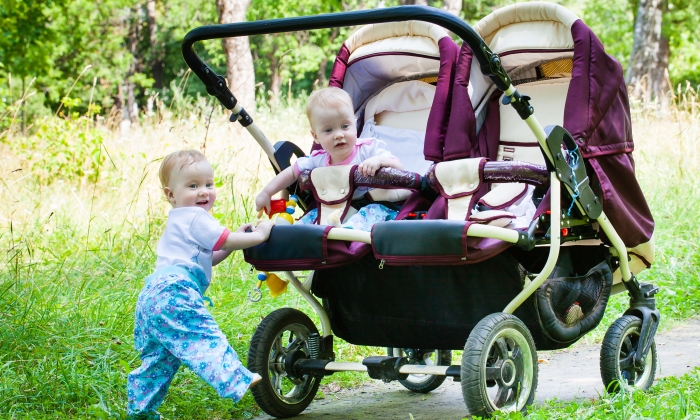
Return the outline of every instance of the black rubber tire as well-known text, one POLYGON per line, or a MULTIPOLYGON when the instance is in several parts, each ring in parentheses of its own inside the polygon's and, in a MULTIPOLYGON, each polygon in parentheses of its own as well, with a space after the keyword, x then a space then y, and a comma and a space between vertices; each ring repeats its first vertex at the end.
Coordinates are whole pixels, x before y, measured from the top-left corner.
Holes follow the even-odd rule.
POLYGON ((461 366, 461 383, 463 397, 470 415, 488 418, 497 410, 525 412, 527 408, 534 400, 538 374, 537 355, 534 342, 527 327, 514 314, 494 313, 481 320, 470 333, 464 349, 461 366))
POLYGON ((642 323, 638 316, 626 315, 617 319, 608 329, 602 342, 600 357, 600 368, 602 380, 607 392, 616 392, 623 388, 647 390, 653 383, 658 362, 655 341, 653 341, 645 362, 645 366, 641 370, 630 366, 622 368, 620 362, 628 356, 630 348, 636 348, 642 323))
POLYGON ((309 334, 319 332, 316 327, 307 315, 300 311, 290 308, 282 308, 273 312, 263 319, 256 330, 252 338, 248 353, 248 369, 263 376, 262 382, 250 389, 256 402, 265 413, 278 418, 283 418, 295 416, 305 410, 315 397, 320 384, 321 377, 305 375, 301 378, 292 378, 287 374, 283 361, 286 354, 285 349, 290 350, 293 346, 304 352, 308 358, 308 345, 307 340, 309 334), (283 344, 282 337, 289 342, 283 344))
MULTIPOLYGON (((409 375, 407 379, 398 381, 407 389, 413 392, 420 393, 428 393, 438 388, 445 380, 447 376, 439 375, 409 375)), ((430 353, 439 366, 451 366, 452 354, 451 350, 436 350, 430 353)), ((403 350, 398 348, 387 347, 387 355, 392 356, 404 356, 403 350), (397 349, 400 353, 398 354, 394 353, 397 349)), ((426 359, 418 361, 414 360, 409 360, 408 364, 427 364, 426 359)), ((435 364, 432 359, 430 364, 435 364)))

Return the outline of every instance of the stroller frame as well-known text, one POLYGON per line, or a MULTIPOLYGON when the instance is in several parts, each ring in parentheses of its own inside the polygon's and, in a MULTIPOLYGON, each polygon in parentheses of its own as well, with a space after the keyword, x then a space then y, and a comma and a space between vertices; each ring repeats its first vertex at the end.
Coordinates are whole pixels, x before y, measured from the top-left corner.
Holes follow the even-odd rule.
MULTIPOLYGON (((289 160, 293 154, 302 157, 304 153, 289 142, 280 142, 274 146, 257 127, 253 120, 229 90, 224 77, 216 74, 195 52, 194 44, 200 41, 221 38, 412 20, 423 21, 439 25, 458 36, 469 45, 482 70, 504 94, 503 103, 512 105, 535 136, 545 157, 550 180, 550 197, 552 208, 549 233, 549 253, 543 269, 530 281, 526 281, 522 291, 501 311, 505 314, 511 314, 526 301, 551 274, 558 259, 562 240, 559 227, 567 227, 569 219, 558 211, 562 183, 587 222, 596 221, 612 245, 611 253, 618 260, 624 286, 630 295, 630 307, 624 315, 634 315, 641 319, 639 338, 630 361, 634 366, 643 366, 652 347, 660 316, 655 306, 654 295, 659 289, 649 284, 640 284, 630 270, 627 248, 604 212, 601 203, 590 188, 584 163, 571 167, 562 156, 562 145, 573 144, 572 136, 560 126, 542 127, 535 116, 528 97, 520 94, 501 64, 499 56, 493 52, 475 30, 459 18, 441 10, 422 6, 403 6, 376 10, 349 12, 241 23, 205 26, 194 29, 185 36, 182 45, 182 54, 188 65, 206 86, 208 93, 216 97, 232 114, 230 120, 245 127, 266 153, 277 173, 285 168, 279 161, 289 160)), ((324 307, 310 292, 313 273, 303 282, 291 271, 284 271, 289 281, 312 307, 321 320, 321 342, 312 343, 322 350, 312 358, 298 358, 287 362, 288 373, 319 377, 339 371, 367 371, 372 378, 388 380, 405 379, 406 375, 419 374, 460 378, 459 366, 433 366, 408 364, 405 357, 370 357, 362 363, 336 362, 333 352, 331 323, 324 307)), ((474 224, 469 227, 467 236, 499 239, 519 246, 525 250, 532 250, 536 243, 535 231, 540 227, 541 218, 536 218, 527 231, 521 232, 504 228, 474 224)), ((328 233, 328 240, 351 241, 372 244, 371 233, 333 227, 328 233)), ((309 399, 297 408, 286 411, 272 410, 271 414, 281 417, 298 414, 310 403, 309 399)), ((517 401, 513 407, 492 407, 481 414, 489 415, 494 409, 524 410, 532 398, 522 404, 517 401)))

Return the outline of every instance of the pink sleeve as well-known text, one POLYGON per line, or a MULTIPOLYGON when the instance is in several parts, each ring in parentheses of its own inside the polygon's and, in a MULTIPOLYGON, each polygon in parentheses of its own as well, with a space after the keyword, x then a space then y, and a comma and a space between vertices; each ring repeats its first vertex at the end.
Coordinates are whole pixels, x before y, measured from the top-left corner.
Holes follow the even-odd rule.
POLYGON ((212 251, 219 251, 225 242, 230 233, 230 230, 226 227, 217 241, 212 249, 212 251))

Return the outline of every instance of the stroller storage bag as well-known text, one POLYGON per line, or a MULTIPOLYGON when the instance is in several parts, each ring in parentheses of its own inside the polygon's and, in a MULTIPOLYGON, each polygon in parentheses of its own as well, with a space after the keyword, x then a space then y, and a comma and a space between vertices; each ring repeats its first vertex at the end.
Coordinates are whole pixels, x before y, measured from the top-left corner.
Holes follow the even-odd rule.
POLYGON ((553 341, 561 343, 572 343, 597 326, 603 317, 612 288, 612 274, 608 261, 603 261, 589 270, 586 275, 577 277, 560 277, 547 279, 538 289, 534 300, 537 314, 543 333, 553 341))

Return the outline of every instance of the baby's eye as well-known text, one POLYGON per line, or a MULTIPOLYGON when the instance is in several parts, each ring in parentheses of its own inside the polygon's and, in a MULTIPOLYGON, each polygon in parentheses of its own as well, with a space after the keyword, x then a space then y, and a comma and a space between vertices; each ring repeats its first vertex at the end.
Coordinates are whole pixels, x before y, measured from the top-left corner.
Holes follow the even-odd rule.
POLYGON ((331 133, 332 131, 332 129, 330 128, 328 128, 323 131, 326 133, 331 133))
POLYGON ((193 189, 197 187, 196 184, 191 184, 190 183, 189 188, 193 188, 193 189))
POLYGON ((342 126, 342 130, 343 129, 345 130, 349 128, 349 124, 343 124, 342 126))
POLYGON ((214 185, 211 183, 207 183, 209 184, 206 184, 207 189, 208 188, 212 188, 214 185))

